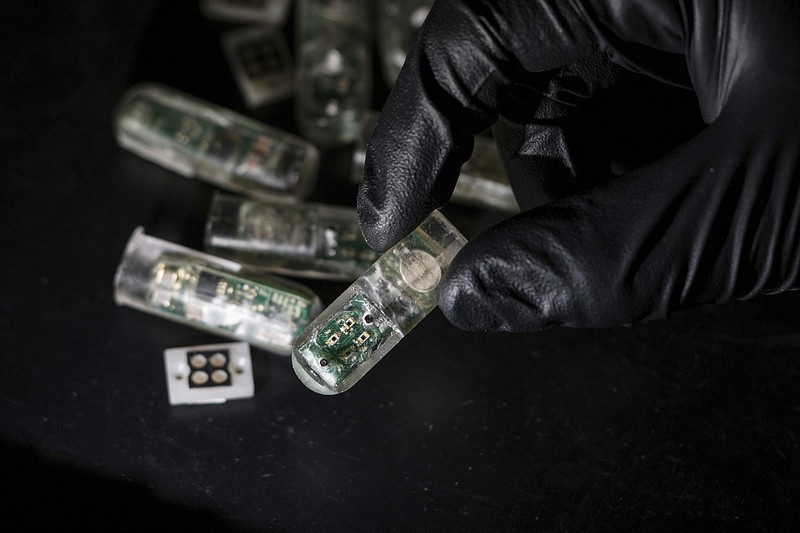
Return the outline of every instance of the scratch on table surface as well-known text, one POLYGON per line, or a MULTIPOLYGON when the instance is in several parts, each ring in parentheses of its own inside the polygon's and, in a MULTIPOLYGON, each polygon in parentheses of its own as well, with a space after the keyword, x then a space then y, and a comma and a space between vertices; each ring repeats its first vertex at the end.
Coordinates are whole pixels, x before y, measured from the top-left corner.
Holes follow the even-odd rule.
POLYGON ((795 348, 800 347, 800 333, 796 332, 791 332, 775 335, 765 335, 761 336, 732 334, 712 331, 710 336, 713 340, 732 343, 749 346, 757 346, 763 348, 795 348))
POLYGON ((363 459, 362 458, 348 454, 338 451, 333 450, 329 452, 331 453, 331 454, 346 458, 348 458, 356 461, 360 461, 363 459))
POLYGON ((416 418, 411 418, 411 419, 397 427, 387 440, 387 442, 394 440, 400 434, 410 428, 420 423, 416 418))

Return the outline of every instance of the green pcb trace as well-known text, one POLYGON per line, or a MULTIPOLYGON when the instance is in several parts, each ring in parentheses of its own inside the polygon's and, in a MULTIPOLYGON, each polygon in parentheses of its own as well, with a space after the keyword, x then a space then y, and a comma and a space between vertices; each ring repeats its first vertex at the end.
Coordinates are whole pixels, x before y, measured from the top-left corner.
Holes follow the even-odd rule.
POLYGON ((238 263, 206 254, 144 234, 143 228, 137 228, 129 240, 115 277, 114 296, 118 305, 125 305, 198 328, 244 341, 279 354, 290 355, 293 340, 321 310, 319 298, 308 288, 298 283, 275 276, 245 274, 238 263))
POLYGON ((336 394, 346 391, 368 371, 437 305, 440 283, 446 269, 466 241, 454 226, 438 212, 434 212, 417 228, 385 253, 335 301, 314 320, 298 337, 293 346, 293 366, 300 380, 312 390, 321 394, 336 394))

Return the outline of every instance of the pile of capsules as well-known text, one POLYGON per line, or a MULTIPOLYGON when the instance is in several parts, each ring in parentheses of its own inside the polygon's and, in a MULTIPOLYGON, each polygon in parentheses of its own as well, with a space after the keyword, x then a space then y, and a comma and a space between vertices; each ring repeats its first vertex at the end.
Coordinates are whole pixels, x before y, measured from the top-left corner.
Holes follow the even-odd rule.
MULTIPOLYGON (((296 123, 302 138, 157 83, 136 84, 121 97, 115 117, 115 135, 121 147, 184 176, 200 178, 235 194, 215 194, 206 224, 204 253, 150 236, 138 227, 128 242, 115 278, 115 302, 289 356, 300 381, 320 394, 345 392, 436 306, 441 275, 466 241, 456 228, 437 211, 381 257, 364 242, 353 207, 302 202, 314 189, 319 163, 319 147, 353 145, 353 180, 362 179, 365 143, 375 125, 377 114, 371 110, 372 0, 296 0, 294 62, 282 31, 291 5, 291 0, 203 0, 200 7, 209 18, 249 24, 222 35, 222 45, 246 105, 255 109, 294 95, 296 123), (319 298, 307 287, 279 276, 351 281, 352 285, 323 312, 319 298)), ((174 403, 217 399, 211 388, 226 387, 247 365, 244 359, 230 356, 223 345, 169 352, 168 378, 184 387, 174 403)), ((433 0, 378 0, 376 9, 377 45, 387 83, 392 85, 433 0)), ((478 137, 472 159, 464 165, 452 201, 509 212, 518 210, 493 141, 478 137)))

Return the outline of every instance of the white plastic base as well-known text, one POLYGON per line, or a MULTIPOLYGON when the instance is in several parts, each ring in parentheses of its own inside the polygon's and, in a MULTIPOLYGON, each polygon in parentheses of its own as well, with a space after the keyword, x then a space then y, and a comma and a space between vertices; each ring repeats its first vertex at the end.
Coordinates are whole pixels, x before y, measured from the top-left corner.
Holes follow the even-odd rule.
POLYGON ((224 403, 228 400, 247 398, 254 396, 254 386, 252 362, 248 343, 239 342, 171 348, 164 351, 164 359, 169 401, 171 405, 224 403))

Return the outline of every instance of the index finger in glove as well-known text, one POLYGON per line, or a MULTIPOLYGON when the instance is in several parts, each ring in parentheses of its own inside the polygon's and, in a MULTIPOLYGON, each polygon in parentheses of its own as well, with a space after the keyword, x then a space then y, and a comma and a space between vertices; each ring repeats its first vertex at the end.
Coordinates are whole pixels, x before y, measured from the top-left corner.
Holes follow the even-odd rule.
POLYGON ((415 228, 434 209, 444 204, 451 194, 461 166, 471 155, 474 135, 494 123, 502 93, 522 72, 541 72, 559 67, 595 52, 599 46, 591 30, 568 2, 559 3, 517 0, 505 2, 458 0, 437 1, 428 17, 387 102, 366 151, 365 174, 358 196, 358 212, 362 230, 369 244, 377 250, 385 250, 415 228))

